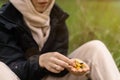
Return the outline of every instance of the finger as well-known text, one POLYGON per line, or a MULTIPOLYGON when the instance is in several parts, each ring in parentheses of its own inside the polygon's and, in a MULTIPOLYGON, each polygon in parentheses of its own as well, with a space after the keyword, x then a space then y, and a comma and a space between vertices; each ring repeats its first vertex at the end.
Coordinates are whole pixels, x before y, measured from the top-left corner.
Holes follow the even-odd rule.
POLYGON ((74 59, 70 59, 72 63, 71 67, 72 66, 75 66, 76 64, 75 63, 75 59, 73 58, 74 59))
POLYGON ((86 72, 81 69, 77 70, 77 69, 71 66, 68 68, 68 70, 69 72, 75 75, 82 75, 86 73, 86 72))
POLYGON ((50 66, 45 68, 47 69, 47 70, 54 73, 60 73, 60 71, 55 69, 50 66))
POLYGON ((76 70, 78 69, 76 69, 72 66, 70 66, 66 69, 69 71, 73 73, 79 72, 76 70))
POLYGON ((70 72, 71 72, 73 67, 72 66, 68 66, 66 69, 70 72))
POLYGON ((60 66, 64 68, 67 68, 69 66, 68 63, 65 62, 59 59, 55 58, 53 58, 53 63, 55 63, 55 64, 60 66))
POLYGON ((64 69, 64 68, 58 65, 54 64, 52 64, 51 68, 52 66, 52 68, 57 70, 58 71, 63 71, 64 69))
POLYGON ((72 64, 71 60, 67 57, 61 54, 56 52, 56 55, 58 59, 62 60, 67 63, 70 64, 72 64))
POLYGON ((57 70, 58 71, 63 71, 65 69, 63 67, 56 65, 55 64, 53 68, 57 70))
POLYGON ((84 66, 83 70, 88 71, 90 70, 89 66, 85 63, 84 64, 85 68, 84 66))
POLYGON ((76 75, 82 75, 86 73, 85 71, 81 69, 77 70, 74 68, 73 70, 72 68, 72 73, 76 75))

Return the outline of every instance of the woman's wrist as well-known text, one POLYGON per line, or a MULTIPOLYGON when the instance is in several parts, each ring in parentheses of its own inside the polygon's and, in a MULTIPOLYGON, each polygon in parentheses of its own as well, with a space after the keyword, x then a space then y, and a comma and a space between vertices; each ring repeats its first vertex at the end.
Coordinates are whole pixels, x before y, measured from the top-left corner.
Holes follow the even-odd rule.
POLYGON ((44 66, 42 62, 43 62, 42 59, 42 55, 40 55, 39 58, 39 66, 42 68, 44 68, 44 66))

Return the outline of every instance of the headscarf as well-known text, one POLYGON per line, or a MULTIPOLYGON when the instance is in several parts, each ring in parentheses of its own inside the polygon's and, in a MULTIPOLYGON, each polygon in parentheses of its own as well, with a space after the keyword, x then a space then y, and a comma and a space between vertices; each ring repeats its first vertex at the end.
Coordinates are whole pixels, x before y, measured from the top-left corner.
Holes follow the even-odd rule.
POLYGON ((32 35, 34 39, 38 45, 39 46, 39 50, 41 50, 44 45, 44 44, 46 41, 50 33, 50 15, 51 9, 52 9, 55 2, 55 0, 52 0, 51 4, 50 4, 46 10, 42 13, 38 12, 33 5, 32 1, 30 0, 10 0, 10 1, 13 5, 23 16, 23 18, 25 22, 31 31, 32 35))

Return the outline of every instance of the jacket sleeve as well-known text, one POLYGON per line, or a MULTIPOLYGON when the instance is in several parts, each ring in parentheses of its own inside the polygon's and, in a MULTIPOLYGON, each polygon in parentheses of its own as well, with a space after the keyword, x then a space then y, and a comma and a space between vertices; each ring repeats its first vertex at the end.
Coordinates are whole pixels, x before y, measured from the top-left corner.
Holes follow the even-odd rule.
POLYGON ((18 46, 16 41, 13 35, 14 34, 12 34, 8 31, 5 29, 1 27, 2 25, 0 24, 0 61, 1 61, 8 65, 13 72, 22 80, 37 80, 38 78, 34 76, 40 75, 39 76, 39 78, 43 76, 45 73, 44 69, 40 68, 38 60, 39 56, 40 55, 35 55, 27 59, 24 57, 24 53, 22 49, 18 46))

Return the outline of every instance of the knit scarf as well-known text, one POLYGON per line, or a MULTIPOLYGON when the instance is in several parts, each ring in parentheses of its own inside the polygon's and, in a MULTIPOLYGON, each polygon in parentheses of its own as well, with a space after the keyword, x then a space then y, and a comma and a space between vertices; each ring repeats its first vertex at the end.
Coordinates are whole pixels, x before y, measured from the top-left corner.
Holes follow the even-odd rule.
POLYGON ((48 38, 48 37, 50 33, 50 15, 49 17, 52 8, 55 2, 55 0, 52 0, 51 4, 50 4, 46 10, 42 13, 38 12, 34 7, 31 0, 10 0, 10 1, 13 5, 23 16, 23 18, 25 22, 31 31, 32 35, 34 39, 38 45, 39 46, 39 50, 41 50, 44 45, 44 44, 48 38))

